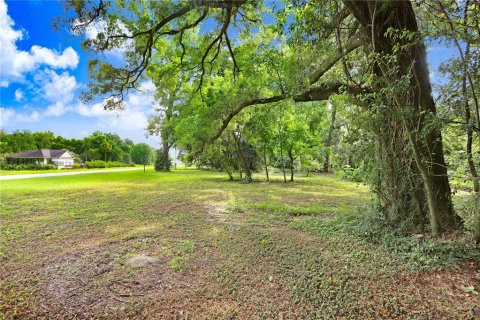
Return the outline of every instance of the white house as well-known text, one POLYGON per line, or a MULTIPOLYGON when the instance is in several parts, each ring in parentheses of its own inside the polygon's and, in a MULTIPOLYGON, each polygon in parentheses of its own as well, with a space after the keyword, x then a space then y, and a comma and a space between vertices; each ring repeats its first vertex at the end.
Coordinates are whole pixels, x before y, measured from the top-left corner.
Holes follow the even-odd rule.
POLYGON ((33 150, 25 151, 15 154, 8 156, 9 159, 20 159, 18 160, 13 160, 16 162, 26 162, 40 164, 46 164, 51 163, 56 165, 58 169, 65 168, 69 168, 73 167, 74 161, 74 155, 67 150, 56 150, 42 149, 40 150, 33 150), (21 159, 25 159, 25 161, 19 160, 21 159))

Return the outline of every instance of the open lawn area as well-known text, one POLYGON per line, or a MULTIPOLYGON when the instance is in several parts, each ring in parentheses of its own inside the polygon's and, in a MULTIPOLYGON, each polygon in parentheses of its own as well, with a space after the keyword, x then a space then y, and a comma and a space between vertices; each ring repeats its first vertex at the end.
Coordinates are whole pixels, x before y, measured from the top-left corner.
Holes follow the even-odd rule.
POLYGON ((283 184, 279 180, 269 183, 257 181, 251 184, 228 182, 223 174, 196 170, 177 170, 170 173, 157 173, 150 169, 146 172, 134 171, 1 182, 0 245, 0 318, 55 319, 75 318, 184 319, 393 319, 478 319, 480 315, 480 265, 472 250, 466 255, 447 239, 433 241, 417 237, 392 240, 377 237, 369 225, 362 223, 370 198, 368 189, 362 185, 340 180, 328 175, 298 178, 296 183, 283 184))
MULTIPOLYGON (((72 169, 50 170, 0 170, 0 176, 15 175, 33 174, 54 173, 76 172, 87 172, 93 170, 115 170, 127 168, 128 169, 132 167, 112 167, 110 168, 96 168, 90 169, 84 168, 72 169)), ((134 166, 138 168, 143 168, 143 166, 139 165, 134 166)), ((150 167, 152 166, 147 166, 150 167)))

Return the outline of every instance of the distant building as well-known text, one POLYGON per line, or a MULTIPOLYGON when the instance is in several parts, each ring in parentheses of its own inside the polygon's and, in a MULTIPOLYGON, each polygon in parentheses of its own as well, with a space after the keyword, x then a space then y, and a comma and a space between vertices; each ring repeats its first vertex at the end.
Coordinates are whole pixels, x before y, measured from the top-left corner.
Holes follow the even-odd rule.
POLYGON ((7 157, 9 162, 18 163, 27 163, 46 164, 50 163, 56 165, 58 169, 65 168, 69 168, 73 167, 74 161, 74 155, 67 150, 56 150, 42 149, 40 150, 30 150, 11 155, 7 157))

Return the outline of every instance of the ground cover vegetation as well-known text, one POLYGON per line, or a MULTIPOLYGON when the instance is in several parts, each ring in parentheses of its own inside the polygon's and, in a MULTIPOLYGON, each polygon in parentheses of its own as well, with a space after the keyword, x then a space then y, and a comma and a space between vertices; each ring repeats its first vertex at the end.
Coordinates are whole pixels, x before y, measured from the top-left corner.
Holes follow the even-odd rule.
POLYGON ((94 26, 98 36, 84 40, 83 47, 91 52, 89 89, 82 95, 85 102, 104 97, 106 109, 121 109, 127 93, 140 87, 143 81, 152 81, 157 89, 158 111, 150 120, 147 132, 163 138, 154 164, 157 171, 171 170, 170 149, 175 146, 183 163, 203 170, 128 172, 76 177, 44 178, 28 183, 9 181, 2 185, 2 294, 1 313, 29 317, 143 317, 154 314, 179 318, 279 318, 283 319, 360 318, 470 318, 479 318, 479 287, 480 199, 478 168, 480 159, 479 68, 479 1, 308 0, 265 3, 258 1, 69 1, 65 2, 67 13, 56 21, 56 27, 69 26, 75 36, 94 26), (441 66, 442 81, 432 87, 426 57, 426 45, 449 44, 458 52, 441 66), (109 62, 104 53, 118 49, 125 53, 121 61, 109 62), (136 268, 140 260, 147 264, 136 268))
POLYGON ((479 146, 478 66, 479 4, 475 1, 436 0, 432 1, 292 1, 270 4, 259 1, 237 1, 137 2, 67 2, 68 13, 58 20, 57 27, 65 23, 78 35, 92 26, 99 31, 97 37, 85 39, 83 47, 96 55, 89 62, 91 82, 82 99, 89 101, 100 96, 105 98, 105 109, 122 109, 125 95, 149 78, 157 86, 158 114, 151 119, 148 132, 161 135, 163 160, 159 160, 159 167, 168 170, 168 151, 174 144, 183 151, 183 160, 225 171, 232 180, 238 177, 246 182, 251 182, 253 172, 263 167, 268 181, 268 166, 281 168, 285 182, 294 180, 295 169, 331 171, 332 167, 345 168, 345 176, 367 182, 375 195, 376 212, 401 234, 427 233, 434 235, 451 234, 464 229, 467 224, 453 206, 452 193, 461 187, 471 195, 470 215, 476 219, 469 227, 473 238, 480 243, 480 213, 478 180, 479 146), (426 57, 426 47, 428 43, 453 45, 459 52, 442 65, 443 81, 433 97, 426 57), (101 54, 118 48, 125 52, 121 63, 110 64, 101 54))
POLYGON ((323 174, 300 175, 294 183, 283 183, 283 172, 270 170, 270 182, 266 183, 262 174, 254 173, 250 184, 228 181, 224 173, 201 170, 174 170, 170 173, 156 172, 151 168, 147 172, 137 171, 3 181, 0 220, 0 318, 40 319, 99 318, 254 319, 392 318, 411 319, 475 319, 479 314, 480 297, 477 293, 480 282, 477 258, 480 253, 472 247, 447 238, 440 241, 414 236, 399 237, 370 227, 365 221, 376 218, 370 215, 371 194, 366 186, 323 174), (151 262, 142 266, 129 263, 148 256, 151 262))

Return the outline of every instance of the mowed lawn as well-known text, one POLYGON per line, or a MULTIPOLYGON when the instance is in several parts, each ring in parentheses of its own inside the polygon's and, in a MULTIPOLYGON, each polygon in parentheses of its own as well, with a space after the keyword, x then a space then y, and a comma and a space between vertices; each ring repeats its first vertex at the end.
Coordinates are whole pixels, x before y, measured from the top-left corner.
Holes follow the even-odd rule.
MULTIPOLYGON (((90 169, 84 168, 72 169, 50 170, 1 170, 0 168, 0 176, 18 175, 31 174, 57 173, 78 172, 86 172, 94 170, 96 171, 101 170, 109 170, 128 169, 132 169, 132 167, 112 167, 110 168, 94 168, 90 169)), ((143 166, 137 165, 134 167, 139 168, 143 168, 143 166)), ((150 167, 152 166, 147 166, 150 167)))
POLYGON ((228 182, 223 174, 194 170, 179 170, 169 173, 157 173, 150 169, 146 174, 141 171, 121 172, 0 182, 1 192, 0 235, 0 318, 61 319, 69 318, 142 319, 391 319, 475 319, 480 303, 479 295, 469 291, 470 286, 477 290, 480 286, 479 263, 460 259, 447 267, 416 253, 415 248, 423 248, 418 240, 406 255, 380 243, 373 242, 349 230, 359 223, 370 197, 367 187, 328 176, 300 177, 296 183, 282 184, 280 180, 269 183, 258 181, 251 184, 228 182), (138 255, 156 257, 157 261, 142 267, 133 268, 125 262, 138 255))

